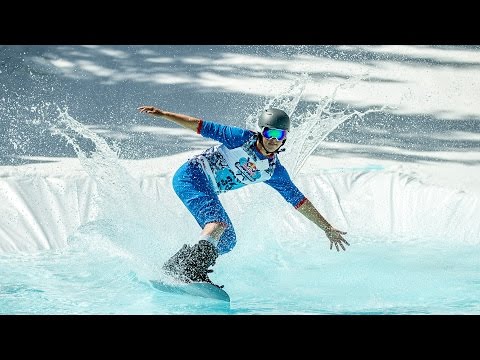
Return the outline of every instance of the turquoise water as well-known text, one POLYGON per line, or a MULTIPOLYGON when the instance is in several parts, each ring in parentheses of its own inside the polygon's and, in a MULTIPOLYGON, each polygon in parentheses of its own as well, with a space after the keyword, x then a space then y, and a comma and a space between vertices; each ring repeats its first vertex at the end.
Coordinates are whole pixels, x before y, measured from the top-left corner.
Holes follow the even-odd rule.
POLYGON ((230 305, 220 301, 188 296, 164 293, 154 289, 135 271, 137 261, 104 237, 100 246, 98 239, 85 239, 60 251, 45 251, 28 255, 10 254, 0 256, 0 313, 7 314, 310 314, 480 314, 480 283, 478 276, 479 247, 437 244, 433 241, 387 242, 370 241, 351 236, 351 245, 345 253, 331 252, 323 241, 302 249, 295 256, 273 243, 260 248, 256 256, 244 251, 233 251, 219 261, 212 276, 213 280, 224 285, 231 297, 230 305))

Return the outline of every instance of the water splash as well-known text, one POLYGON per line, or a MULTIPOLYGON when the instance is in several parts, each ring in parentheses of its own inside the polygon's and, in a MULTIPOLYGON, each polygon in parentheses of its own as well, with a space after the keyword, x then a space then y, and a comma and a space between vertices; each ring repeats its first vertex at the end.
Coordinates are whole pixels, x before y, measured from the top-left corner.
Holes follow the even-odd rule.
MULTIPOLYGON (((292 177, 296 176, 312 153, 319 147, 327 136, 341 124, 354 118, 360 119, 370 113, 383 111, 385 107, 378 109, 369 109, 363 112, 356 110, 352 110, 346 109, 336 110, 335 97, 338 90, 355 86, 365 75, 358 77, 353 77, 347 81, 336 86, 331 95, 323 98, 316 104, 308 107, 302 112, 298 112, 297 108, 306 87, 312 79, 308 74, 302 74, 299 78, 294 81, 287 91, 269 100, 265 103, 264 108, 278 108, 286 112, 291 117, 291 130, 285 147, 285 151, 282 155, 281 159, 282 163, 289 171, 292 177)), ((247 117, 246 123, 247 129, 257 130, 256 122, 260 113, 247 117)))
POLYGON ((112 149, 104 139, 69 115, 67 109, 63 110, 59 109, 59 115, 52 127, 52 133, 62 137, 72 146, 85 171, 97 182, 104 204, 103 209, 103 213, 110 217, 118 217, 115 215, 128 213, 132 207, 141 209, 142 196, 139 192, 138 182, 130 175, 119 161, 118 150, 112 149), (91 149, 82 149, 79 138, 87 139, 91 145, 91 149), (114 209, 109 204, 116 204, 114 209))
POLYGON ((120 160, 118 147, 109 144, 103 138, 68 114, 68 109, 58 109, 59 115, 51 124, 52 133, 61 137, 72 146, 83 168, 96 183, 98 195, 95 200, 98 207, 98 213, 97 220, 84 224, 69 238, 69 242, 82 241, 89 237, 94 238, 104 236, 131 253, 136 259, 136 271, 142 268, 150 273, 156 273, 169 251, 171 232, 166 224, 173 224, 177 216, 166 206, 167 200, 149 198, 141 189, 140 180, 133 177, 120 160))

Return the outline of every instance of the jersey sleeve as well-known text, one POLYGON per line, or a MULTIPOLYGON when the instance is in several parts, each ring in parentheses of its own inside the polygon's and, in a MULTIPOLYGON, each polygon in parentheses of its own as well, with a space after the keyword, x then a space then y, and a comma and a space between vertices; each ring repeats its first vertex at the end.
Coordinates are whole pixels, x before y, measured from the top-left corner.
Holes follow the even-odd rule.
POLYGON ((197 133, 205 137, 218 141, 223 144, 230 149, 240 146, 244 143, 253 135, 252 131, 244 129, 237 127, 229 126, 209 121, 201 120, 199 124, 197 129, 197 133))
POLYGON ((269 185, 279 192, 282 197, 293 206, 297 209, 299 207, 308 199, 305 196, 296 186, 291 180, 289 175, 287 171, 284 166, 277 162, 273 176, 268 180, 264 182, 269 185))

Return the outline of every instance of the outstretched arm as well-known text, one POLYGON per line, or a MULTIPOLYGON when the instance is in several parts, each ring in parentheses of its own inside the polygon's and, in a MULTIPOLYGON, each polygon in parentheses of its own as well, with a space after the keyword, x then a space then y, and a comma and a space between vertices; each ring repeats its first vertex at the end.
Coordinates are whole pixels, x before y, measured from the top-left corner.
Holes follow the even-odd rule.
POLYGON ((196 132, 201 121, 202 120, 191 116, 170 112, 159 109, 152 106, 141 106, 137 109, 140 113, 144 113, 156 116, 160 116, 181 126, 196 132))
POLYGON ((330 249, 332 249, 334 243, 338 252, 339 250, 339 245, 344 251, 345 249, 344 243, 347 245, 351 245, 341 236, 347 233, 333 228, 308 199, 297 209, 300 213, 310 220, 323 230, 325 231, 326 235, 330 241, 330 249))

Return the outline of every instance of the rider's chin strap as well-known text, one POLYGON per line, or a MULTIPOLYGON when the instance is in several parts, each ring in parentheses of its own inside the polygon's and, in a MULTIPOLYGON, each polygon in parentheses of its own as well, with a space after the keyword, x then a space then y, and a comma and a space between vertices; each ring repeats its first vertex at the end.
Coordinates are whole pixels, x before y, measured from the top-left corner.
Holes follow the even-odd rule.
POLYGON ((263 138, 262 134, 259 133, 258 135, 259 137, 260 143, 267 154, 274 154, 274 153, 278 154, 280 152, 285 151, 285 149, 281 149, 282 145, 283 147, 287 139, 284 139, 281 146, 276 150, 272 152, 268 151, 265 147, 263 143, 263 138))

